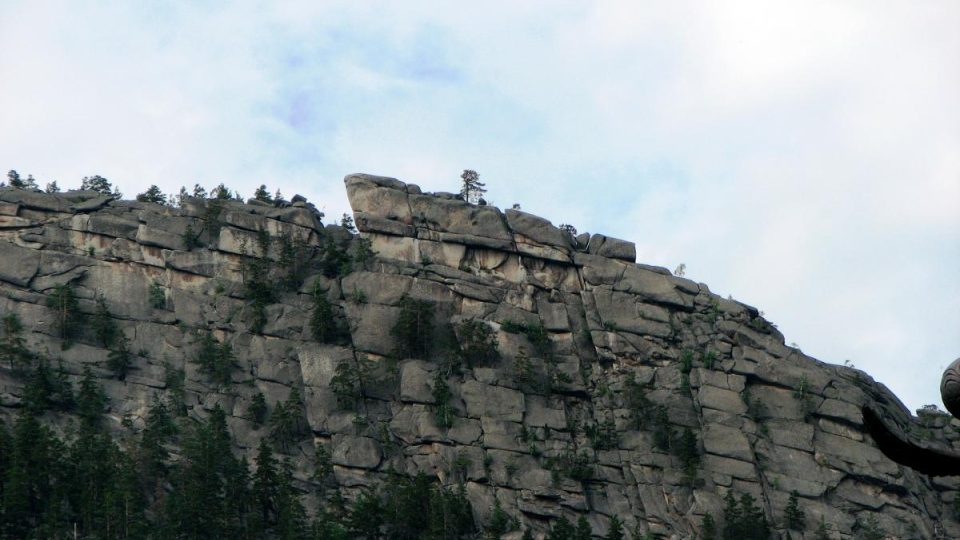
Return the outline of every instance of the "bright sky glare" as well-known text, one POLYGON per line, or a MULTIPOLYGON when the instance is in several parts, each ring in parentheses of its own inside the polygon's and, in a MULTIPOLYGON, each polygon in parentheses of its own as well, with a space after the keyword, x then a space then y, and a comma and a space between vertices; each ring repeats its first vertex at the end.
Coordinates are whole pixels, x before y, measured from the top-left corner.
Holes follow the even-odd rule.
POLYGON ((394 176, 429 190, 457 191, 461 169, 479 170, 493 203, 506 208, 515 202, 549 220, 636 241, 639 261, 673 268, 685 262, 688 276, 764 310, 790 341, 827 363, 851 362, 891 388, 912 409, 938 401, 941 369, 960 354, 960 29, 960 3, 953 0, 797 2, 741 1, 708 2, 353 2, 142 3, 11 1, 0 3, 0 167, 75 188, 83 176, 102 174, 130 197, 154 183, 173 193, 182 185, 225 183, 249 196, 261 182, 289 196, 301 192, 333 218, 348 210, 341 178, 352 171, 394 176))

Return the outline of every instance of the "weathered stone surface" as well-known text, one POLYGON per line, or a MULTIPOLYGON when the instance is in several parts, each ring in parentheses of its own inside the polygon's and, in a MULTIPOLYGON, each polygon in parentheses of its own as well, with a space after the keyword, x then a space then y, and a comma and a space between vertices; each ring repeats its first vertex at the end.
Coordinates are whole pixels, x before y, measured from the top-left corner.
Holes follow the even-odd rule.
POLYGON ((335 438, 334 447, 331 460, 334 464, 347 467, 370 469, 377 467, 382 459, 382 453, 376 442, 372 438, 352 436, 347 435, 335 438))
MULTIPOLYGON (((539 518, 585 516, 597 535, 604 534, 613 515, 667 538, 694 538, 706 512, 720 516, 726 492, 753 494, 775 524, 795 489, 811 522, 828 519, 838 537, 855 537, 854 520, 876 516, 894 537, 936 537, 926 523, 937 523, 946 537, 960 537, 951 509, 960 483, 929 479, 885 457, 863 426, 860 406, 875 406, 902 438, 914 437, 924 449, 960 449, 954 426, 938 417, 913 418, 889 390, 862 373, 821 363, 783 344, 783 336, 761 318, 756 308, 712 294, 706 286, 671 275, 666 269, 634 263, 634 245, 601 235, 570 237, 535 215, 468 204, 451 194, 425 194, 417 187, 384 177, 351 174, 346 181, 358 226, 379 256, 343 276, 323 276, 322 252, 308 264, 303 282, 278 289, 263 310, 267 324, 255 331, 241 255, 258 256, 257 234, 300 236, 311 246, 356 242, 343 227, 319 225, 315 207, 298 198, 292 206, 254 205, 187 198, 181 208, 113 200, 92 193, 46 194, 0 189, 0 261, 0 317, 13 312, 23 321, 25 345, 52 358, 75 386, 88 366, 111 401, 105 423, 128 440, 137 440, 152 400, 171 398, 171 374, 184 370, 183 399, 190 421, 207 419, 215 406, 224 408, 237 453, 251 457, 272 426, 252 423, 249 410, 258 392, 272 410, 297 390, 304 401, 305 434, 286 449, 299 485, 312 497, 315 448, 322 444, 330 450, 339 487, 347 501, 384 480, 391 470, 425 474, 450 488, 463 480, 480 525, 488 523, 495 500, 539 538, 551 524, 539 518), (101 293, 135 355, 126 381, 118 381, 105 364, 109 353, 87 329, 64 348, 45 300, 53 286, 72 282, 84 312, 91 313, 101 293), (425 359, 394 358, 397 343, 392 333, 403 294, 432 302, 437 342, 425 359), (702 453, 692 487, 676 456, 654 448, 656 418, 662 406, 674 435, 690 427, 702 453), (449 327, 471 318, 489 323, 500 353, 496 360, 468 367, 449 327), (235 357, 231 384, 219 385, 195 363, 199 337, 208 332, 231 347, 235 357), (317 282, 338 324, 350 331, 330 344, 316 343, 310 328, 317 282), (582 484, 567 476, 573 451, 579 451, 593 478, 582 484), (436 402, 434 377, 442 369, 450 392, 443 410, 436 402), (182 250, 187 225, 200 234, 205 246, 182 250), (695 353, 687 379, 680 372, 684 350, 695 353), (148 295, 156 283, 163 300, 156 308, 148 295), (525 325, 529 331, 503 332, 508 321, 525 325), (448 413, 449 427, 438 426, 441 411, 448 413)), ((12 426, 22 402, 26 379, 0 364, 0 420, 12 426)), ((68 431, 69 414, 44 415, 56 432, 68 431)), ((279 279, 285 269, 271 260, 271 279, 279 279)))
POLYGON ((474 381, 466 381, 460 386, 461 396, 466 405, 467 414, 474 418, 482 418, 486 417, 517 422, 522 421, 525 408, 524 401, 524 394, 515 390, 498 386, 493 386, 474 381))
POLYGON ((627 241, 605 236, 600 234, 594 234, 590 238, 587 248, 588 253, 614 259, 623 260, 632 263, 636 262, 636 248, 634 243, 627 241))
POLYGON ((415 360, 406 362, 401 366, 400 379, 400 399, 405 402, 434 403, 432 381, 434 376, 432 373, 433 367, 425 362, 415 360))
POLYGON ((2 280, 21 287, 26 287, 37 273, 41 259, 40 254, 33 250, 16 246, 8 242, 0 242, 0 278, 2 280))

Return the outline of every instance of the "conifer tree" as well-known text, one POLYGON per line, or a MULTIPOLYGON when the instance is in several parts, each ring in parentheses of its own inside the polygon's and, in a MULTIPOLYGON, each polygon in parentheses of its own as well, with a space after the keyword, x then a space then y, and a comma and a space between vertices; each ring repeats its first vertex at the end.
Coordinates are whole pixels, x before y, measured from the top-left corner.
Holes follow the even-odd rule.
POLYGON ((476 171, 467 169, 463 171, 461 176, 462 182, 460 194, 463 199, 472 204, 476 204, 482 201, 482 196, 486 193, 485 184, 479 181, 479 175, 476 171))
POLYGON ((95 191, 103 195, 119 195, 119 193, 114 191, 112 184, 105 178, 99 175, 95 175, 91 177, 83 177, 81 185, 81 190, 95 191))
POLYGON ((577 521, 575 536, 575 540, 591 540, 592 536, 592 531, 588 521, 585 516, 581 515, 577 521))
POLYGON ((552 524, 551 528, 546 537, 546 540, 575 540, 577 537, 577 531, 573 524, 565 517, 561 516, 552 524))
POLYGON ((798 494, 795 489, 791 494, 784 512, 784 521, 787 528, 792 530, 801 531, 805 530, 806 526, 805 520, 806 520, 805 514, 799 506, 798 498, 798 494))
POLYGON ((606 536, 605 535, 605 540, 624 540, 624 536, 622 523, 617 516, 611 516, 608 528, 608 532, 606 536))
POLYGON ((254 199, 260 201, 273 204, 274 201, 266 187, 264 183, 255 190, 254 199))
POLYGON ((277 521, 276 530, 279 540, 305 540, 307 531, 307 519, 305 510, 300 500, 299 494, 293 484, 293 473, 291 463, 285 458, 279 470, 279 479, 277 493, 277 521))
POLYGON ((23 368, 30 364, 32 356, 25 346, 25 340, 22 336, 23 326, 17 314, 13 313, 9 313, 0 320, 0 333, 2 333, 2 338, 0 338, 0 362, 7 364, 11 370, 23 368))
POLYGON ((79 311, 79 305, 73 285, 69 283, 56 285, 46 300, 46 305, 55 310, 55 325, 60 337, 68 346, 79 331, 82 315, 79 311))
MULTIPOLYGON (((140 202, 145 202, 166 205, 168 202, 167 196, 163 193, 159 187, 155 185, 151 185, 146 191, 137 195, 136 200, 140 202)), ((171 199, 169 202, 173 202, 171 199)))
POLYGON ((277 511, 278 477, 276 462, 273 456, 271 447, 265 439, 261 439, 258 448, 256 460, 257 468, 253 475, 252 495, 255 502, 254 507, 257 518, 264 528, 275 522, 277 511))

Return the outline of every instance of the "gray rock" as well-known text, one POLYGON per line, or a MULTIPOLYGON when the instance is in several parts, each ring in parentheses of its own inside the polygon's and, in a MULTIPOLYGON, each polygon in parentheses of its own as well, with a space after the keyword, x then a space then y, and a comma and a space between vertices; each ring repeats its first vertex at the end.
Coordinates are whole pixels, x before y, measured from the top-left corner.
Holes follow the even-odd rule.
POLYGON ((5 241, 0 241, 0 279, 7 282, 20 287, 26 287, 37 273, 39 268, 41 258, 39 253, 30 249, 20 247, 5 241))
POLYGON ((331 459, 334 464, 346 467, 369 469, 377 468, 382 459, 382 453, 376 441, 370 438, 346 435, 334 438, 334 448, 331 459))
POLYGON ((432 366, 423 361, 413 360, 404 363, 401 368, 400 377, 400 399, 405 402, 415 402, 429 404, 434 403, 432 382, 434 377, 432 366))
POLYGON ((522 421, 525 408, 524 399, 524 394, 515 390, 498 386, 493 386, 474 381, 465 381, 460 387, 460 394, 466 405, 467 413, 472 418, 482 418, 486 417, 517 422, 522 421))

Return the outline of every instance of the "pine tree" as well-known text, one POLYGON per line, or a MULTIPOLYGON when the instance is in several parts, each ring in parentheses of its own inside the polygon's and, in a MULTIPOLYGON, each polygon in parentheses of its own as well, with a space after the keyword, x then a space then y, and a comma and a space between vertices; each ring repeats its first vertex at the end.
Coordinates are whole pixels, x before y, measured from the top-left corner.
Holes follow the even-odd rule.
POLYGON ((424 358, 429 351, 433 338, 433 304, 428 301, 415 299, 405 295, 400 298, 399 304, 400 312, 397 320, 391 330, 391 335, 397 340, 396 355, 400 358, 424 358))
POLYGON ((109 348, 113 346, 120 334, 119 329, 113 317, 106 304, 105 298, 100 294, 96 301, 95 311, 91 319, 91 324, 96 336, 102 347, 109 348))
POLYGON ((605 540, 624 540, 624 534, 622 522, 620 520, 617 516, 611 516, 607 534, 605 537, 605 540))
POLYGON ((285 459, 279 471, 277 495, 277 521, 276 530, 279 540, 305 540, 307 531, 307 521, 305 509, 300 501, 299 494, 293 485, 293 474, 292 467, 289 461, 285 459))
POLYGON ((787 528, 792 530, 803 531, 806 529, 805 514, 799 506, 798 499, 798 493, 794 489, 791 493, 786 507, 784 511, 784 521, 787 528))
POLYGON ((700 536, 702 540, 715 540, 717 531, 716 524, 712 514, 707 513, 702 520, 700 536))
POLYGON ((167 196, 163 194, 159 187, 155 185, 151 185, 146 191, 137 195, 136 200, 140 202, 155 203, 155 204, 166 205, 168 202, 167 196))
POLYGON ((326 293, 320 286, 318 281, 313 290, 313 303, 314 305, 311 317, 311 331, 314 339, 322 343, 335 343, 340 341, 345 337, 346 331, 335 317, 333 307, 327 298, 326 293))
POLYGON ((54 325, 57 329, 60 338, 69 346, 80 329, 82 315, 79 311, 79 304, 72 283, 67 283, 60 285, 56 285, 46 300, 47 306, 55 310, 55 321, 54 325))
POLYGON ((592 536, 592 530, 585 516, 581 515, 577 521, 576 530, 574 538, 576 540, 591 540, 592 536))
POLYGON ((549 532, 546 536, 546 540, 575 540, 577 537, 577 531, 573 524, 565 517, 562 516, 553 523, 549 532))
POLYGON ((264 184, 261 184, 255 191, 254 195, 254 199, 260 201, 273 204, 274 200, 270 195, 269 192, 264 184))
POLYGON ((81 185, 81 190, 90 191, 95 191, 103 195, 114 195, 113 185, 105 178, 99 175, 95 175, 91 177, 83 177, 81 185))
POLYGON ((249 419, 256 424, 261 425, 268 419, 268 408, 266 403, 264 394, 262 392, 258 392, 252 397, 251 404, 248 409, 249 419))
POLYGON ((156 480, 166 475, 166 464, 169 454, 165 446, 176 433, 177 429, 169 410, 165 403, 158 399, 154 398, 146 417, 144 430, 141 434, 141 439, 139 449, 140 463, 147 480, 156 480))
POLYGON ((266 439, 261 439, 256 456, 257 468, 253 475, 252 495, 255 502, 255 512, 260 522, 266 527, 275 522, 277 510, 278 475, 276 461, 273 457, 272 450, 266 439))
POLYGON ((482 201, 482 195, 486 193, 485 184, 479 181, 479 174, 473 170, 464 170, 461 176, 462 182, 460 194, 462 199, 472 204, 476 204, 482 201))
POLYGON ((10 370, 19 369, 28 366, 31 362, 32 356, 25 346, 25 340, 21 335, 24 327, 16 313, 10 313, 0 319, 0 333, 2 333, 2 338, 0 338, 0 362, 8 364, 10 370))
POLYGON ((831 540, 828 532, 828 528, 825 520, 821 516, 821 521, 816 531, 814 536, 815 540, 831 540))
POLYGON ((15 170, 10 170, 7 174, 7 182, 10 187, 21 189, 25 188, 25 183, 21 179, 19 173, 15 170))

